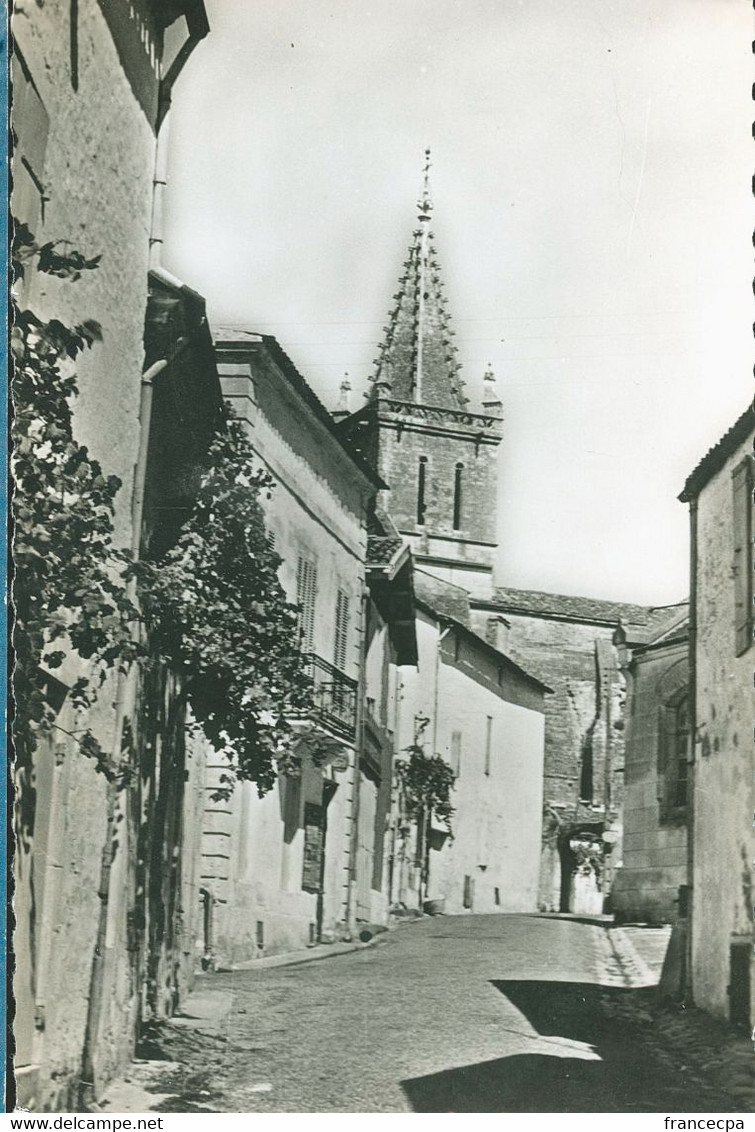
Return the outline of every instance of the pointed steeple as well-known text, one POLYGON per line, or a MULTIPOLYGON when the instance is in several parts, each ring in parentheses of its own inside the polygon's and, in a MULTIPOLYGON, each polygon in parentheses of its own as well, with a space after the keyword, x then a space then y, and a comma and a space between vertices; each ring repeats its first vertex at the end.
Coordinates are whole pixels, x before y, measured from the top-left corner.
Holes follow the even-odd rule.
POLYGON ((422 189, 418 205, 418 226, 414 231, 387 323, 372 377, 372 397, 387 397, 397 400, 460 410, 468 404, 460 373, 461 367, 456 360, 457 349, 453 342, 454 334, 447 311, 430 219, 433 206, 429 187, 430 149, 425 151, 422 189))

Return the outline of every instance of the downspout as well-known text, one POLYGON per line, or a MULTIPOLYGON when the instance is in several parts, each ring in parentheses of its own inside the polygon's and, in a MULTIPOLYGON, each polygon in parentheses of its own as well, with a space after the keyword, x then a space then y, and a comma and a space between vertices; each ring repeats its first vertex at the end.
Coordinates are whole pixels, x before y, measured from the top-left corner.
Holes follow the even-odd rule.
POLYGON ((689 770, 687 822, 687 881, 686 910, 680 903, 679 913, 686 912, 687 924, 687 934, 683 988, 684 1001, 693 1003, 692 948, 694 901, 694 836, 698 729, 697 718, 697 694, 696 660, 697 612, 698 500, 695 496, 689 500, 690 508, 690 591, 689 614, 689 675, 688 702, 691 725, 689 750, 690 766, 689 770))
MULTIPOLYGON (((107 787, 107 830, 102 855, 99 887, 100 914, 92 968, 85 1035, 82 1057, 81 1098, 83 1102, 94 1099, 95 1075, 94 1054, 98 1047, 105 976, 105 953, 115 946, 118 923, 117 901, 111 900, 111 893, 124 875, 126 864, 126 844, 122 839, 118 852, 114 845, 118 825, 125 831, 126 814, 125 795, 116 782, 109 781, 107 787)), ((148 368, 141 380, 139 449, 135 466, 132 499, 132 527, 131 550, 134 562, 138 557, 140 547, 154 378, 168 366, 170 360, 162 359, 148 368)), ((113 736, 113 761, 120 761, 128 695, 134 684, 123 671, 119 669, 116 688, 113 736)), ((136 580, 132 576, 127 584, 126 595, 133 602, 136 596, 136 580)))
POLYGON ((353 938, 356 932, 356 903, 354 890, 356 885, 358 866, 358 829, 360 805, 361 779, 361 758, 364 747, 365 724, 366 666, 366 658, 369 621, 369 597, 366 582, 363 581, 360 603, 362 632, 360 642, 358 684, 356 703, 356 737, 354 757, 354 778, 352 796, 351 825, 351 836, 349 850, 349 863, 345 915, 347 934, 353 938))

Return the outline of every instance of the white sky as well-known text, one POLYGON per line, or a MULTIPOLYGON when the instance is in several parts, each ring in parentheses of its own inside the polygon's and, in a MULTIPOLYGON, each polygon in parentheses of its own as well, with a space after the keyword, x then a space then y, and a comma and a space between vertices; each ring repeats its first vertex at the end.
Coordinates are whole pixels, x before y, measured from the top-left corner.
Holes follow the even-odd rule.
POLYGON ((423 148, 433 147, 434 233, 468 393, 476 401, 487 361, 493 362, 503 395, 506 421, 501 460, 499 584, 651 603, 680 600, 687 592, 687 509, 675 499, 689 471, 743 410, 752 393, 751 43, 754 19, 746 0, 382 0, 206 0, 212 29, 178 82, 173 111, 164 265, 206 296, 212 322, 247 326, 275 335, 329 408, 334 406, 343 373, 348 370, 359 405, 415 221, 423 148))

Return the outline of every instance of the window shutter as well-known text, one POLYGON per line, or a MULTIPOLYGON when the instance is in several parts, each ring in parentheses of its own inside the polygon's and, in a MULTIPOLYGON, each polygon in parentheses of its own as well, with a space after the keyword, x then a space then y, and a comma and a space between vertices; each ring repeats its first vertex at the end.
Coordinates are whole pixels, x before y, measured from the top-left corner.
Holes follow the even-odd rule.
POLYGON ((44 205, 45 201, 44 174, 45 159, 49 128, 49 117, 17 46, 10 62, 13 91, 13 104, 11 120, 14 141, 12 207, 14 217, 28 226, 35 235, 39 235, 39 230, 44 221, 44 205))
POLYGON ((337 594, 335 630, 334 665, 343 672, 346 667, 348 640, 348 634, 350 618, 350 600, 348 595, 340 588, 337 594))
POLYGON ((300 628, 303 650, 308 652, 313 651, 314 631, 314 622, 317 582, 317 570, 314 562, 301 555, 298 557, 297 576, 297 604, 299 608, 300 628))
POLYGON ((752 560, 752 461, 748 456, 734 471, 732 476, 733 490, 733 542, 734 610, 735 651, 737 656, 742 655, 752 644, 753 611, 752 560))

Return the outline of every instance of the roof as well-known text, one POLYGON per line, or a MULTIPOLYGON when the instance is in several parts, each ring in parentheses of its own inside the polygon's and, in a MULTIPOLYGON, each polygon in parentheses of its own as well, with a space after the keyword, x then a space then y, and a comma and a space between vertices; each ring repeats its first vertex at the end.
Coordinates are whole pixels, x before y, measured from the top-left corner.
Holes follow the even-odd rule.
POLYGON ((377 570, 392 577, 397 573, 406 558, 411 558, 411 549, 409 543, 398 531, 390 517, 384 510, 376 507, 369 524, 367 546, 366 563, 368 571, 377 570))
POLYGON ((418 568, 415 572, 415 599, 418 607, 423 609, 441 622, 451 627, 497 663, 502 665, 541 691, 550 692, 553 690, 515 663, 509 656, 494 646, 470 627, 469 592, 454 584, 446 581, 418 568))
POLYGON ((462 637, 474 645, 491 658, 543 693, 552 693, 553 689, 519 666, 507 655, 488 642, 473 630, 454 617, 417 596, 416 601, 417 607, 430 614, 440 622, 452 628, 462 637))
POLYGON ((467 590, 419 567, 415 567, 415 588, 420 597, 431 607, 439 613, 450 616, 467 627, 471 628, 470 607, 470 596, 467 590))
POLYGON ((683 490, 678 497, 681 502, 688 502, 695 498, 717 472, 723 467, 727 460, 755 429, 755 412, 750 404, 735 423, 713 447, 709 450, 686 480, 683 490))
POLYGON ((428 150, 426 157, 423 193, 418 205, 418 216, 390 310, 371 378, 373 398, 389 397, 399 401, 464 411, 469 399, 465 394, 457 348, 443 290, 444 286, 430 225, 433 206, 430 197, 428 176, 430 167, 428 150))
POLYGON ((662 616, 659 612, 676 606, 652 607, 629 603, 497 586, 492 601, 488 604, 510 611, 572 620, 611 624, 623 623, 651 627, 656 616, 662 616))
POLYGON ((653 632, 647 635, 646 639, 636 642, 633 651, 635 656, 663 648, 668 645, 679 643, 688 640, 689 630, 689 603, 683 603, 678 606, 668 608, 668 615, 663 623, 659 622, 655 627, 653 632))
POLYGON ((348 440, 347 436, 338 428, 337 423, 280 345, 275 336, 257 333, 249 328, 237 327, 224 327, 215 329, 213 336, 216 347, 239 347, 264 345, 270 357, 291 386, 312 411, 363 475, 376 487, 383 489, 389 487, 373 468, 348 440))

